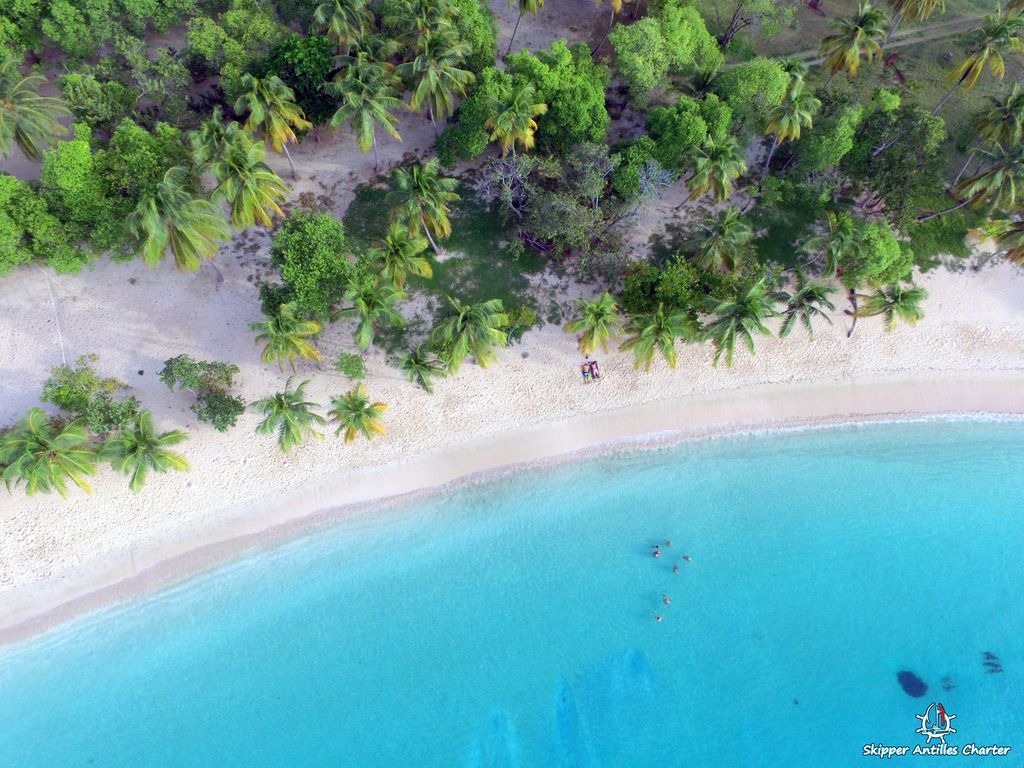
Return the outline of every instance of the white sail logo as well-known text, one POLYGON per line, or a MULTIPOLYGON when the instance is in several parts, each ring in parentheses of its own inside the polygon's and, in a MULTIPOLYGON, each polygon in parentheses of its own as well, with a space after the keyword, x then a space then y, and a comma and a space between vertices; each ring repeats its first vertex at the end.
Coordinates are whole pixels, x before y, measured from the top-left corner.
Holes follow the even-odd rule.
POLYGON ((956 729, 952 727, 951 721, 958 716, 947 712, 941 703, 931 702, 923 714, 915 715, 921 722, 921 726, 915 731, 925 736, 929 745, 932 739, 938 739, 943 745, 947 735, 956 733, 956 729))

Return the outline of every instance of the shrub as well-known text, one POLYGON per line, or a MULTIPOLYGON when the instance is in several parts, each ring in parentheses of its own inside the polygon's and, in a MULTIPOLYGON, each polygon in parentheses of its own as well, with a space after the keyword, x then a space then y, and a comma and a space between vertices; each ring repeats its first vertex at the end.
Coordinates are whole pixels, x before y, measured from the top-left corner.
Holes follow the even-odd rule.
POLYGON ((352 380, 361 380, 365 378, 366 372, 363 358, 360 354, 340 352, 334 366, 336 370, 352 380))
POLYGON ((342 223, 327 213, 301 212, 289 219, 274 237, 271 246, 271 260, 278 267, 290 291, 290 302, 294 304, 298 314, 324 321, 329 320, 331 307, 343 294, 354 267, 348 258, 351 248, 342 223))
POLYGON ((121 429, 133 422, 140 410, 140 403, 133 395, 118 400, 113 396, 128 389, 126 384, 114 378, 101 378, 93 366, 99 359, 96 354, 80 356, 74 367, 64 365, 53 368, 41 394, 41 400, 53 404, 73 417, 84 416, 90 432, 103 435, 121 429))

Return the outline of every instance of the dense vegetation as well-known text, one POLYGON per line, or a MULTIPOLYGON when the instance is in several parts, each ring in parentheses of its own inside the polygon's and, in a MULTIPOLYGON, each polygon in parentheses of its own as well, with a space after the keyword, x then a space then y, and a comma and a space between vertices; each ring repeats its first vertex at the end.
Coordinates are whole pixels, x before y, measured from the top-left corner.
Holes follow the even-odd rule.
MULTIPOLYGON (((353 346, 333 363, 356 387, 334 398, 323 416, 297 380, 251 406, 265 417, 257 429, 289 451, 331 420, 345 440, 382 435, 385 406, 368 398, 362 352, 383 341, 400 373, 426 391, 470 360, 484 367, 539 320, 534 306, 434 288, 440 309, 426 333, 406 332, 403 307, 411 292, 432 285, 453 234, 453 209, 467 196, 489 207, 514 258, 570 272, 596 295, 578 302, 568 329, 585 355, 619 342, 645 370, 660 360, 675 368, 678 344, 712 342, 715 364, 732 365, 739 347, 753 354, 761 337, 830 321, 834 291, 845 289, 853 317, 883 316, 886 330, 921 319, 925 292, 912 282, 913 270, 967 255, 969 234, 993 238, 998 256, 1024 262, 1024 92, 1005 73, 1019 74, 1024 42, 1024 3, 1014 2, 955 31, 954 53, 943 62, 945 85, 934 99, 935 79, 908 50, 915 28, 946 11, 936 0, 841 3, 823 23, 781 0, 740 0, 728 16, 701 0, 611 1, 603 39, 512 52, 519 23, 500 63, 494 15, 480 0, 217 0, 56 0, 50 3, 17 2, 0 9, 0 156, 18 152, 42 165, 37 182, 0 174, 0 275, 28 265, 75 273, 99 257, 173 263, 194 272, 238 229, 274 226, 270 258, 279 279, 259 286, 265 320, 251 325, 264 362, 296 371, 303 361, 322 362, 316 340, 328 323, 351 322, 353 346), (367 217, 358 233, 327 211, 308 207, 285 213, 290 186, 266 162, 266 152, 282 153, 297 178, 289 147, 317 132, 349 131, 381 170, 380 147, 401 137, 403 111, 426 114, 436 131, 435 152, 391 167, 380 179, 380 218, 367 217), (621 237, 636 212, 674 188, 683 188, 682 229, 648 254, 628 252, 621 237), (822 33, 819 48, 778 55, 786 35, 811 22, 822 33), (155 34, 182 35, 179 48, 156 46, 155 34)), ((128 475, 137 491, 149 470, 186 469, 184 459, 169 450, 184 433, 155 433, 151 414, 115 380, 101 378, 85 359, 56 369, 41 398, 62 411, 53 418, 36 409, 0 438, 0 462, 7 485, 64 493, 69 480, 83 488, 101 458, 128 475)), ((180 356, 167 361, 160 379, 193 394, 195 416, 222 431, 233 427, 247 405, 231 392, 237 367, 180 356)), ((513 10, 544 20, 543 0, 515 0, 513 10)))

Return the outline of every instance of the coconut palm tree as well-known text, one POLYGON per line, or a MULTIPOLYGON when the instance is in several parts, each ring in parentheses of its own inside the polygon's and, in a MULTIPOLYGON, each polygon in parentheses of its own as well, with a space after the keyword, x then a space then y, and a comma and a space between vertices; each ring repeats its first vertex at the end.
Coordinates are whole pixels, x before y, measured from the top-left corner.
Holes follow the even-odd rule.
POLYGON ((834 311, 835 307, 828 297, 834 290, 829 284, 807 279, 804 269, 796 268, 793 273, 792 290, 781 289, 771 292, 770 297, 784 307, 782 312, 784 319, 779 331, 779 339, 789 335, 798 319, 805 327, 809 336, 813 337, 813 321, 817 316, 832 324, 831 319, 825 310, 834 311))
POLYGON ((746 163, 736 138, 728 135, 722 142, 716 142, 708 136, 703 145, 693 153, 693 174, 687 179, 686 184, 690 191, 689 200, 694 201, 711 192, 715 202, 720 202, 728 198, 732 192, 732 182, 747 171, 746 163))
POLYGON ((366 255, 375 266, 379 279, 385 280, 397 288, 404 288, 409 273, 427 279, 432 277, 432 268, 428 260, 421 255, 428 246, 428 241, 399 222, 392 222, 380 246, 368 250, 366 255))
POLYGON ((315 7, 313 18, 316 30, 326 31, 328 36, 336 41, 339 53, 348 54, 353 44, 358 42, 368 30, 373 29, 374 15, 366 6, 365 0, 329 0, 315 7))
POLYGON ((821 53, 824 58, 823 64, 830 72, 830 76, 824 84, 825 89, 840 71, 847 71, 851 78, 856 77, 862 61, 871 61, 881 56, 880 42, 884 36, 886 17, 882 10, 875 8, 869 0, 865 0, 859 6, 856 14, 851 17, 838 17, 829 22, 830 32, 823 38, 820 48, 821 53))
POLYGON ((804 61, 796 59, 783 59, 779 63, 788 78, 788 83, 786 93, 787 96, 800 92, 804 89, 807 75, 809 70, 809 65, 804 61))
POLYGON ((508 0, 508 6, 514 10, 518 9, 519 13, 506 51, 506 56, 510 51, 524 12, 536 16, 544 5, 544 0, 508 0))
POLYGON ((486 119, 484 127, 491 132, 489 137, 491 141, 497 140, 501 147, 503 157, 511 149, 513 156, 516 152, 516 144, 520 145, 525 153, 535 145, 534 135, 538 126, 534 118, 547 112, 547 104, 537 101, 536 92, 532 83, 521 83, 514 86, 507 98, 492 98, 489 104, 490 116, 486 119))
POLYGON ((243 128, 255 136, 259 135, 278 153, 284 152, 289 163, 293 180, 297 177, 287 144, 297 142, 296 130, 308 130, 313 126, 305 117, 303 110, 296 104, 293 91, 276 74, 261 79, 245 73, 241 82, 243 92, 236 101, 234 111, 238 114, 249 113, 243 128))
POLYGON ((507 334, 504 329, 509 326, 509 318, 500 299, 487 300, 474 303, 464 303, 450 296, 446 296, 453 313, 432 330, 432 340, 445 350, 449 374, 456 374, 466 358, 472 356, 482 368, 497 360, 495 348, 506 346, 507 334))
POLYGON ((22 76, 19 70, 19 62, 11 53, 0 50, 0 156, 8 157, 15 143, 30 160, 37 161, 41 159, 43 146, 66 133, 67 129, 58 123, 58 119, 71 114, 59 98, 43 96, 38 93, 47 80, 38 74, 22 76))
POLYGON ((344 434, 345 443, 353 442, 359 434, 370 440, 379 435, 384 435, 386 431, 380 419, 389 406, 382 402, 370 402, 364 385, 360 383, 356 388, 339 397, 331 398, 333 407, 327 415, 338 424, 336 435, 344 434))
POLYGON ((287 184, 264 162, 265 146, 250 139, 247 134, 239 130, 228 135, 225 140, 220 155, 209 163, 209 168, 219 183, 212 194, 213 200, 225 200, 230 208, 232 225, 240 229, 255 225, 271 227, 273 215, 282 216, 281 204, 286 200, 289 190, 287 184))
POLYGON ((882 45, 883 50, 903 20, 918 21, 924 21, 931 17, 936 11, 944 12, 946 5, 945 0, 887 0, 894 13, 890 23, 888 32, 882 45))
POLYGON ((284 370, 286 360, 295 372, 295 359, 308 359, 320 362, 321 358, 316 348, 308 339, 317 335, 323 330, 321 324, 312 320, 302 320, 295 315, 294 306, 290 304, 281 304, 276 315, 267 317, 264 321, 251 323, 249 327, 250 331, 259 332, 255 340, 256 344, 266 343, 261 355, 261 360, 266 363, 277 361, 280 371, 284 370))
POLYGON ((629 321, 626 327, 627 337, 619 348, 623 350, 634 350, 634 368, 650 370, 656 351, 673 370, 677 366, 676 341, 695 341, 699 336, 699 330, 696 323, 684 313, 666 313, 664 305, 659 303, 657 309, 651 313, 635 315, 629 321))
POLYGON ((379 159, 376 132, 378 126, 398 141, 402 140, 396 126, 399 121, 391 111, 406 107, 398 97, 398 81, 391 65, 373 60, 364 52, 358 52, 350 65, 327 86, 332 93, 340 98, 341 104, 330 120, 330 128, 336 128, 349 119, 356 134, 358 146, 361 152, 374 151, 375 169, 379 169, 379 159))
POLYGON ((437 256, 443 253, 434 238, 447 238, 451 233, 450 210, 448 203, 459 200, 459 195, 455 193, 458 183, 457 179, 441 176, 438 158, 434 158, 426 163, 418 163, 408 168, 398 168, 393 175, 394 191, 390 197, 394 217, 405 224, 412 231, 417 233, 423 231, 437 256))
POLYGON ((861 233, 853 217, 846 213, 830 211, 826 213, 826 230, 823 234, 811 236, 800 246, 800 250, 810 255, 814 261, 820 256, 823 260, 821 275, 830 276, 835 274, 840 263, 846 258, 858 255, 863 247, 861 233))
POLYGON ((456 97, 465 95, 466 87, 475 81, 475 74, 459 67, 471 53, 470 45, 458 41, 450 28, 443 27, 437 31, 428 30, 417 40, 417 57, 397 67, 396 72, 410 81, 413 88, 409 106, 414 110, 419 110, 426 104, 431 122, 437 134, 436 122, 454 113, 456 97))
POLYGON ((724 355, 726 367, 732 365, 737 338, 743 343, 752 355, 755 351, 754 334, 770 336, 771 332, 765 324, 765 320, 777 314, 773 307, 771 298, 762 279, 748 288, 736 298, 720 299, 710 299, 709 304, 710 312, 717 317, 707 328, 707 337, 713 341, 715 348, 713 365, 717 366, 724 355))
POLYGON ((763 174, 767 174, 771 161, 781 142, 799 140, 803 128, 811 129, 813 122, 813 118, 821 104, 820 100, 800 89, 790 92, 783 102, 770 110, 767 117, 766 133, 773 135, 773 142, 765 163, 763 174))
POLYGON ((188 471, 190 466, 186 458, 169 448, 188 439, 188 435, 180 429, 157 433, 151 411, 141 411, 133 428, 107 440, 98 454, 101 459, 109 461, 115 470, 130 476, 130 489, 137 494, 145 484, 149 472, 188 471))
POLYGON ((597 346, 606 352, 613 337, 622 332, 622 322, 615 300, 608 291, 593 300, 581 299, 577 302, 579 316, 567 324, 565 330, 570 333, 580 334, 579 347, 584 356, 588 357, 597 346))
MULTIPOLYGON (((607 29, 602 39, 596 47, 590 52, 593 57, 601 49, 608 38, 613 27, 616 14, 620 12, 625 2, 630 2, 633 0, 609 0, 610 11, 609 22, 607 29)), ((599 6, 602 4, 602 0, 595 0, 595 5, 599 6)))
POLYGON ((254 407, 264 415, 264 419, 256 428, 258 434, 277 434, 278 444, 282 451, 287 452, 307 438, 323 439, 324 435, 316 430, 316 426, 325 425, 326 419, 313 411, 319 404, 305 400, 305 387, 309 384, 309 380, 303 381, 297 388, 292 388, 292 377, 288 378, 284 391, 276 393, 255 403, 254 407))
POLYGON ((422 345, 402 356, 399 361, 399 368, 411 383, 415 383, 428 393, 433 393, 433 379, 446 376, 447 366, 432 355, 426 345, 422 345))
POLYGON ((188 137, 192 152, 192 163, 200 174, 206 172, 212 163, 222 158, 228 146, 242 130, 241 126, 234 120, 227 122, 223 120, 221 106, 216 106, 210 117, 200 123, 199 128, 189 132, 188 137))
POLYGON ((887 333, 895 330, 898 320, 902 320, 910 325, 915 325, 924 315, 921 303, 927 296, 927 291, 910 283, 907 287, 897 284, 876 288, 871 294, 858 294, 861 304, 853 316, 858 318, 876 316, 883 316, 887 333))
POLYGON ((352 302, 352 306, 342 310, 339 314, 343 317, 356 317, 359 321, 354 336, 357 346, 364 351, 371 344, 376 333, 381 326, 401 327, 405 321, 396 305, 407 297, 406 293, 390 283, 384 283, 371 279, 354 278, 350 281, 345 297, 352 302))
POLYGON ((85 492, 91 494, 92 490, 85 477, 95 475, 96 453, 90 446, 84 417, 62 425, 52 421, 39 407, 33 407, 13 429, 0 437, 0 467, 3 467, 2 477, 9 490, 23 483, 29 496, 39 491, 46 493, 56 490, 62 497, 67 498, 67 481, 71 481, 85 492))
POLYGON ((706 219, 699 227, 694 240, 697 244, 696 264, 704 271, 730 272, 735 269, 740 258, 750 250, 750 245, 753 238, 753 230, 742 218, 740 211, 734 207, 730 206, 716 216, 706 219))
POLYGON ((999 219, 988 222, 980 229, 971 233, 993 239, 997 249, 983 259, 973 268, 976 272, 991 260, 999 256, 1005 256, 1007 260, 1019 264, 1024 263, 1024 219, 1011 220, 1007 219, 999 219))
POLYGON ((1012 209, 1022 202, 1024 193, 1024 144, 1018 143, 1007 147, 999 143, 991 148, 977 150, 983 159, 981 168, 975 173, 962 180, 954 189, 960 199, 975 208, 986 206, 1007 209, 1012 209))
POLYGON ((992 74, 1003 80, 1006 67, 1004 55, 1014 53, 1024 53, 1024 40, 1020 39, 1024 31, 1024 17, 1006 14, 998 14, 985 17, 980 27, 974 29, 966 35, 970 45, 968 54, 958 67, 947 76, 947 80, 954 84, 932 111, 933 115, 937 113, 956 90, 962 86, 967 90, 971 90, 987 66, 992 74))
POLYGON ((998 97, 989 97, 987 108, 975 114, 973 124, 977 137, 981 139, 980 146, 975 146, 970 152, 966 161, 953 181, 951 187, 955 187, 974 159, 980 147, 998 144, 1013 146, 1024 140, 1024 95, 1019 84, 1015 83, 1009 91, 998 97))
POLYGON ((208 200, 194 197, 192 191, 192 178, 184 167, 173 167, 168 170, 153 192, 142 199, 127 219, 128 228, 143 241, 141 255, 147 264, 156 265, 170 249, 178 269, 184 271, 194 271, 199 268, 201 258, 212 259, 218 250, 219 242, 229 238, 231 229, 216 205, 208 200))

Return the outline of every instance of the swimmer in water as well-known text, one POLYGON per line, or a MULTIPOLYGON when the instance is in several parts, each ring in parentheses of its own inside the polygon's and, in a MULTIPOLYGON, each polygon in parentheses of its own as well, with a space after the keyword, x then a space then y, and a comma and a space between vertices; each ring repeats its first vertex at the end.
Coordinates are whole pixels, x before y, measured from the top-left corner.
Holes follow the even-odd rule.
POLYGON ((672 541, 670 540, 666 540, 665 542, 665 546, 670 547, 672 546, 672 541))
POLYGON ((654 615, 656 616, 654 617, 656 622, 662 622, 662 616, 658 615, 654 615))
POLYGON ((683 560, 687 562, 691 562, 692 561, 692 557, 686 554, 683 555, 683 560))
POLYGON ((679 574, 679 566, 678 564, 674 564, 673 567, 673 573, 679 574))
POLYGON ((660 548, 658 545, 654 545, 653 548, 652 553, 653 557, 658 558, 662 555, 661 554, 660 548))
POLYGON ((671 600, 667 595, 663 595, 662 600, 663 604, 667 606, 671 605, 671 600))

